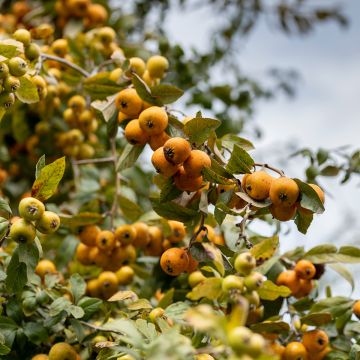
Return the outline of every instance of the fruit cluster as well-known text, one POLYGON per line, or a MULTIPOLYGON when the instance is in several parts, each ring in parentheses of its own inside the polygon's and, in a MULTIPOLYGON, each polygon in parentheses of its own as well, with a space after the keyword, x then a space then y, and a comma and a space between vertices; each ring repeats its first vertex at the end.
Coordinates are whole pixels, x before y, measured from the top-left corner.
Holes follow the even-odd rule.
POLYGON ((314 287, 314 280, 313 280, 317 273, 316 268, 313 263, 307 260, 299 260, 296 264, 293 270, 287 270, 280 273, 277 278, 277 284, 287 286, 291 290, 292 296, 298 298, 302 298, 309 295, 314 287))
POLYGON ((56 213, 45 210, 45 205, 37 199, 32 197, 26 197, 21 200, 19 204, 19 216, 12 219, 9 235, 11 239, 18 243, 30 243, 34 241, 36 236, 36 230, 43 234, 50 234, 55 232, 60 227, 60 218, 56 213))

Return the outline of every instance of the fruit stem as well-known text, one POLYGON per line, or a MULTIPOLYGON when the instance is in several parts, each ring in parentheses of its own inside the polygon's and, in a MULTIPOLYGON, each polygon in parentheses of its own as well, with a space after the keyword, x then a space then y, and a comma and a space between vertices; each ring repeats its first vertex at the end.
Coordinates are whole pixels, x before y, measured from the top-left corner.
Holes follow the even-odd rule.
POLYGON ((42 61, 51 60, 59 62, 73 69, 81 74, 85 77, 90 77, 90 73, 89 73, 85 70, 79 66, 63 58, 56 56, 48 54, 42 53, 41 55, 41 59, 42 61))
POLYGON ((253 166, 256 167, 256 166, 266 168, 273 171, 277 173, 281 176, 284 177, 285 175, 285 173, 281 170, 273 167, 265 163, 266 164, 258 163, 254 163, 253 166))

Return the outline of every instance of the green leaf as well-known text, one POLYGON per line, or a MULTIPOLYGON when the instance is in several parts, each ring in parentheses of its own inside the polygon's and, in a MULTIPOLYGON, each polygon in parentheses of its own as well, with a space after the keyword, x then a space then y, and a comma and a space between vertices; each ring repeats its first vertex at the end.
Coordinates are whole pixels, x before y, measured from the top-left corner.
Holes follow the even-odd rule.
POLYGON ((78 274, 76 273, 71 276, 69 281, 70 285, 70 290, 74 298, 75 305, 76 304, 77 304, 80 299, 84 294, 85 296, 86 288, 86 283, 82 277, 78 274))
POLYGON ((354 303, 355 302, 351 299, 344 297, 338 296, 334 296, 336 297, 325 298, 327 299, 320 300, 311 307, 311 313, 317 313, 321 312, 330 313, 334 318, 338 317, 342 315, 347 311, 351 309, 354 303))
POLYGON ((77 306, 71 304, 71 305, 66 308, 67 312, 72 315, 75 319, 78 319, 83 317, 85 313, 83 309, 81 307, 77 306))
POLYGON ((31 342, 37 345, 39 345, 47 340, 48 340, 48 333, 45 327, 41 324, 37 322, 29 322, 25 324, 24 328, 24 332, 25 334, 31 342))
POLYGON ((171 179, 166 179, 166 180, 165 184, 161 187, 160 198, 159 197, 160 203, 170 201, 176 198, 180 195, 181 195, 182 191, 179 190, 174 184, 173 180, 171 179))
POLYGON ((137 329, 133 321, 125 319, 117 319, 103 325, 102 328, 107 330, 108 331, 114 331, 122 333, 126 336, 133 339, 136 343, 144 341, 143 340, 141 335, 137 329))
POLYGON ((133 166, 142 152, 144 148, 144 146, 134 146, 130 144, 127 144, 122 152, 117 164, 117 171, 120 171, 128 168, 133 166))
POLYGON ((301 211, 297 211, 296 214, 295 219, 294 221, 297 227, 298 231, 304 234, 306 234, 308 229, 311 224, 313 220, 313 213, 308 213, 301 211))
POLYGON ((175 220, 183 222, 188 222, 193 220, 199 216, 199 212, 195 210, 190 209, 177 204, 173 202, 168 202, 160 203, 159 198, 151 198, 151 203, 154 211, 159 215, 167 219, 171 220, 175 220))
POLYGON ((132 85, 133 83, 135 89, 139 96, 142 100, 153 105, 161 106, 163 105, 161 101, 153 96, 151 90, 148 86, 137 74, 133 74, 132 77, 132 85))
POLYGON ((127 85, 123 84, 120 85, 113 81, 109 79, 109 72, 102 72, 87 78, 83 81, 83 85, 85 92, 93 98, 98 100, 98 99, 102 100, 118 92, 123 89, 127 85))
POLYGON ((338 262, 343 263, 360 263, 360 249, 350 246, 346 246, 342 247, 338 250, 334 245, 326 244, 317 246, 305 253, 304 258, 314 263, 334 263, 338 262))
POLYGON ((266 261, 267 259, 271 258, 277 249, 279 245, 279 238, 276 234, 275 236, 267 238, 266 238, 252 247, 250 251, 253 256, 258 260, 266 261))
POLYGON ((32 196, 40 200, 40 201, 44 201, 51 197, 56 191, 59 183, 62 178, 64 174, 66 163, 64 157, 58 159, 52 163, 42 168, 38 177, 33 184, 32 189, 32 196))
POLYGON ((126 197, 122 195, 118 196, 119 206, 124 216, 131 221, 136 221, 143 213, 143 211, 138 204, 134 202, 126 197))
POLYGON ((307 209, 319 214, 323 213, 325 209, 319 197, 314 189, 306 183, 298 179, 294 179, 294 180, 297 184, 300 190, 301 195, 301 199, 300 204, 303 208, 307 209))
POLYGON ((19 256, 17 252, 14 252, 7 268, 6 288, 10 292, 18 293, 22 291, 27 282, 27 268, 25 263, 19 261, 19 256))
POLYGON ((38 161, 36 165, 35 179, 37 179, 39 177, 41 170, 45 167, 46 163, 45 158, 45 154, 41 156, 38 161))
POLYGON ((356 344, 352 345, 349 355, 349 360, 359 360, 360 358, 360 345, 356 344))
POLYGON ((8 347, 4 344, 0 344, 0 355, 6 355, 10 353, 11 352, 11 348, 8 347))
POLYGON ((206 252, 217 270, 220 274, 222 276, 224 276, 225 272, 225 270, 223 258, 222 254, 219 248, 217 247, 212 243, 204 243, 202 244, 206 252))
POLYGON ((204 177, 204 179, 213 183, 220 184, 228 185, 232 183, 232 181, 216 173, 213 169, 209 168, 203 168, 202 173, 204 177))
POLYGON ((255 332, 262 333, 271 333, 278 334, 285 333, 285 334, 289 333, 290 329, 290 328, 289 324, 283 321, 266 321, 264 322, 263 322, 251 325, 251 329, 255 332))
POLYGON ((182 301, 181 301, 174 303, 166 307, 165 311, 165 315, 175 321, 180 321, 184 318, 186 311, 190 308, 189 304, 186 303, 182 301))
POLYGON ((23 50, 23 47, 21 43, 14 40, 8 39, 0 42, 0 52, 1 56, 5 57, 9 59, 14 57, 19 54, 19 53, 22 47, 23 50))
POLYGON ((233 151, 226 167, 226 171, 227 170, 233 174, 239 174, 250 173, 254 163, 253 159, 250 156, 246 151, 239 146, 238 145, 234 145, 233 151))
POLYGON ((116 113, 115 99, 117 95, 113 95, 108 97, 104 100, 96 100, 91 103, 91 107, 95 110, 96 115, 101 119, 106 122, 108 122, 111 117, 116 113))
POLYGON ((83 297, 78 303, 77 305, 81 307, 84 311, 85 314, 84 317, 85 320, 89 318, 94 314, 99 311, 103 303, 103 301, 97 298, 83 297))
POLYGON ((311 313, 304 316, 300 318, 301 323, 304 324, 312 326, 321 326, 328 323, 332 321, 332 315, 329 313, 325 312, 321 312, 319 313, 311 313))
POLYGON ((12 214, 12 211, 8 203, 8 202, 1 198, 0 199, 0 211, 2 211, 6 212, 10 214, 12 214))
POLYGON ((329 166, 331 165, 327 166, 320 171, 320 175, 324 176, 328 176, 328 177, 332 176, 336 176, 340 173, 340 169, 339 168, 335 166, 329 166))
POLYGON ((39 97, 36 85, 27 77, 23 76, 19 78, 20 83, 20 87, 18 89, 15 94, 18 99, 22 102, 28 104, 39 102, 39 97))
POLYGON ((16 250, 16 254, 17 253, 19 258, 19 262, 24 263, 26 266, 28 279, 29 278, 34 274, 35 268, 39 260, 39 251, 37 246, 34 241, 33 243, 27 244, 19 244, 16 250))
POLYGON ((164 104, 169 104, 174 102, 180 98, 183 94, 184 92, 180 89, 175 86, 168 84, 160 84, 151 88, 151 92, 152 96, 159 100, 164 104))
POLYGON ((243 149, 244 150, 248 151, 254 149, 254 146, 249 140, 245 139, 233 134, 226 134, 220 139, 223 146, 231 151, 233 151, 234 146, 236 145, 243 149))
POLYGON ((189 138, 190 143, 194 143, 198 146, 204 143, 209 137, 211 133, 221 125, 221 121, 215 119, 207 118, 197 117, 188 121, 185 125, 183 131, 189 138))
POLYGON ((220 295, 222 291, 222 279, 213 277, 212 278, 208 278, 203 281, 193 288, 192 291, 187 294, 187 298, 188 298, 193 301, 196 301, 202 298, 206 298, 210 300, 216 300, 220 295))
POLYGON ((99 223, 103 218, 101 214, 89 212, 83 212, 76 215, 70 215, 62 214, 60 215, 61 223, 66 226, 71 226, 75 227, 88 225, 95 224, 99 223))
POLYGON ((351 290, 354 291, 355 286, 355 282, 352 274, 347 268, 340 264, 334 263, 333 264, 329 264, 329 267, 333 270, 335 271, 347 281, 351 286, 351 290))
POLYGON ((118 117, 116 112, 115 112, 108 121, 106 125, 107 125, 107 134, 110 139, 112 139, 116 137, 118 129, 118 117))
POLYGON ((291 290, 285 286, 278 286, 271 281, 270 280, 266 280, 263 285, 258 291, 258 293, 261 299, 265 300, 269 300, 273 301, 280 297, 287 297, 291 295, 291 290))
POLYGON ((52 316, 52 317, 57 315, 63 311, 65 311, 70 307, 71 303, 69 300, 63 297, 60 297, 58 298, 50 304, 49 309, 49 315, 52 316))

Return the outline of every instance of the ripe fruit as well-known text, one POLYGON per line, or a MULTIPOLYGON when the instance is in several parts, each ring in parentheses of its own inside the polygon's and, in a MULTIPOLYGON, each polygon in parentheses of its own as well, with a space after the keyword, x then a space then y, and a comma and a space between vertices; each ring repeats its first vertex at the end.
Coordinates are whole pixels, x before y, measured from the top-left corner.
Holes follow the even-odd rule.
MULTIPOLYGON (((215 237, 215 231, 213 227, 209 225, 204 225, 203 228, 197 236, 195 241, 202 242, 206 235, 209 241, 213 242, 215 237)), ((198 227, 194 229, 197 233, 198 230, 198 227)))
POLYGON ((48 356, 49 355, 43 354, 38 354, 34 356, 30 359, 33 360, 47 360, 49 359, 48 356))
POLYGON ((314 265, 310 261, 306 260, 302 260, 298 261, 294 269, 298 278, 307 280, 311 279, 315 276, 316 272, 316 269, 314 265))
POLYGON ((53 233, 59 228, 60 224, 60 220, 59 216, 55 213, 50 211, 45 211, 39 220, 36 221, 35 225, 37 230, 44 234, 49 234, 53 233))
POLYGON ((49 360, 77 360, 77 354, 75 350, 74 350, 72 346, 64 342, 60 342, 53 345, 50 350, 49 355, 49 360))
POLYGON ((285 348, 284 354, 283 355, 283 359, 286 360, 307 360, 308 356, 307 351, 303 344, 299 342, 290 342, 285 348))
POLYGON ((172 243, 177 243, 182 241, 186 235, 186 230, 184 225, 182 222, 171 220, 169 220, 168 223, 170 227, 172 232, 170 236, 168 236, 168 240, 172 243))
POLYGON ((280 286, 281 285, 287 286, 291 291, 293 295, 294 294, 298 292, 300 288, 300 282, 294 270, 286 270, 279 274, 279 275, 276 281, 276 284, 280 286))
POLYGON ((273 177, 264 171, 255 171, 246 178, 246 182, 245 189, 246 193, 252 198, 256 200, 264 200, 269 197, 269 192, 271 184, 273 180, 273 177))
POLYGON ((129 116, 136 116, 141 112, 143 103, 141 99, 138 95, 135 89, 131 88, 127 88, 119 92, 115 100, 115 104, 118 110, 119 110, 123 113, 129 116))
POLYGON ((93 297, 99 297, 100 295, 100 291, 98 279, 92 279, 87 282, 87 286, 86 290, 87 294, 93 297))
POLYGON ((170 248, 163 253, 160 260, 160 264, 163 271, 169 275, 176 276, 180 274, 186 270, 188 266, 189 261, 187 253, 184 249, 178 248, 170 248))
POLYGON ((149 229, 150 240, 147 246, 144 251, 146 255, 153 256, 160 256, 162 252, 162 246, 163 236, 162 232, 158 227, 154 226, 150 226, 149 229))
POLYGON ((152 150, 154 151, 161 147, 165 144, 166 141, 170 139, 170 136, 164 131, 159 134, 151 136, 150 137, 149 144, 152 150))
POLYGON ((138 119, 133 119, 135 120, 132 120, 126 125, 125 130, 125 136, 128 142, 133 145, 145 145, 149 139, 148 134, 144 131, 141 128, 138 119))
POLYGON ((188 278, 188 282, 191 288, 193 288, 200 283, 206 279, 206 278, 202 273, 201 271, 195 271, 191 273, 188 278))
POLYGON ((208 354, 200 354, 195 356, 195 360, 215 360, 215 358, 208 354))
POLYGON ((68 107, 72 109, 74 113, 80 113, 84 111, 86 106, 86 101, 84 97, 80 95, 74 95, 69 99, 68 104, 67 102, 68 107))
POLYGON ((285 206, 289 207, 295 204, 299 196, 299 190, 298 186, 294 180, 286 177, 279 177, 281 178, 274 179, 271 185, 269 194, 271 200, 274 205, 279 206, 285 206))
POLYGON ((263 284, 265 279, 263 275, 262 274, 257 272, 254 272, 244 278, 244 284, 248 291, 256 290, 260 288, 263 284))
POLYGON ((133 224, 134 229, 135 227, 136 232, 136 236, 133 242, 133 245, 138 248, 145 248, 148 244, 150 241, 149 229, 148 225, 142 222, 138 222, 133 224))
POLYGON ((140 113, 139 118, 139 123, 141 128, 150 136, 161 134, 167 128, 168 124, 168 116, 166 112, 163 108, 155 106, 151 106, 140 113))
MULTIPOLYGON (((175 165, 178 165, 182 163, 189 158, 189 157, 191 153, 191 147, 189 142, 185 139, 179 137, 175 137, 170 139, 164 144, 163 149, 166 160, 175 165)), ((192 173, 189 175, 193 177, 192 173)))
POLYGON ((81 243, 77 246, 76 253, 76 258, 81 264, 86 265, 90 265, 92 264, 92 260, 90 258, 90 247, 82 243, 81 243))
POLYGON ((325 331, 318 329, 317 329, 303 333, 302 341, 306 349, 309 353, 317 353, 323 351, 327 346, 329 342, 329 340, 328 336, 325 331))
POLYGON ((93 26, 100 25, 104 23, 105 23, 108 17, 108 13, 105 7, 100 4, 93 4, 93 3, 88 5, 87 10, 86 18, 85 19, 89 25, 95 25, 93 26))
POLYGON ((165 72, 168 68, 169 67, 169 63, 167 59, 163 56, 155 55, 156 56, 152 56, 147 60, 146 67, 146 68, 151 78, 161 78, 163 77, 165 72))
POLYGON ((116 246, 116 242, 114 234, 111 231, 105 230, 99 232, 96 238, 96 245, 99 249, 104 251, 109 252, 116 246))
POLYGON ((30 44, 31 40, 31 35, 29 31, 25 29, 18 29, 12 35, 14 39, 22 43, 23 43, 24 46, 28 46, 30 44))
POLYGON ((135 274, 133 269, 129 266, 122 266, 116 273, 116 274, 118 280, 118 284, 121 285, 125 285, 130 284, 133 280, 134 274, 135 274))
POLYGON ((241 291, 243 290, 244 286, 244 279, 238 276, 234 275, 227 275, 222 281, 222 290, 225 292, 227 292, 232 289, 237 289, 241 291))
POLYGON ((11 225, 9 236, 10 235, 11 239, 18 243, 30 243, 35 240, 36 234, 36 230, 33 224, 29 222, 28 222, 24 219, 20 219, 11 225))
POLYGON ((203 151, 199 150, 192 150, 189 157, 186 160, 183 165, 184 169, 186 173, 195 177, 196 177, 200 176, 203 169, 203 168, 212 166, 211 165, 211 160, 209 156, 203 151))
POLYGON ((311 280, 309 280, 299 279, 299 290, 295 293, 292 295, 298 299, 302 298, 309 295, 313 289, 314 287, 314 282, 311 280))
POLYGON ((321 202, 324 204, 325 200, 325 195, 323 191, 318 185, 314 184, 310 184, 308 185, 314 189, 317 194, 321 202))
POLYGON ((248 350, 247 349, 248 354, 256 358, 257 357, 259 356, 265 347, 266 346, 266 342, 264 338, 259 334, 253 334, 250 339, 248 350))
POLYGON ((352 310, 356 317, 358 317, 360 320, 360 300, 357 300, 354 304, 352 308, 352 310))
POLYGON ((35 273, 41 277, 43 280, 45 276, 47 274, 53 274, 57 272, 55 264, 52 261, 45 259, 41 260, 40 260, 35 269, 35 273))
POLYGON ((140 76, 142 76, 145 71, 145 67, 146 67, 145 63, 141 58, 137 57, 133 57, 129 59, 130 65, 130 76, 132 71, 133 72, 134 72, 140 76))
POLYGON ((36 75, 32 77, 31 80, 36 87, 40 99, 44 99, 47 95, 47 86, 46 82, 44 78, 38 75, 36 75))
POLYGON ((14 76, 19 77, 23 76, 27 71, 27 65, 26 61, 19 57, 14 57, 9 60, 8 65, 10 74, 14 76))
POLYGON ((96 244, 96 239, 101 230, 98 226, 94 225, 88 225, 84 227, 83 227, 80 232, 79 234, 79 238, 82 243, 88 246, 95 246, 96 244))
POLYGON ((270 211, 270 212, 274 218, 280 221, 288 221, 294 218, 297 208, 295 203, 294 205, 287 207, 289 206, 281 206, 283 205, 277 206, 273 204, 269 207, 270 211))
POLYGON ((4 79, 3 84, 3 86, 6 92, 16 92, 20 86, 20 80, 16 77, 12 76, 8 76, 4 79))
POLYGON ((116 274, 112 272, 108 271, 104 271, 99 275, 98 280, 98 285, 102 295, 105 298, 111 297, 116 291, 118 286, 118 282, 116 274))
POLYGON ((156 171, 166 177, 170 177, 177 173, 179 169, 179 165, 174 165, 167 161, 164 154, 163 147, 161 147, 154 151, 154 152, 151 159, 153 165, 156 171))
POLYGON ((136 236, 136 229, 131 225, 125 224, 117 227, 114 234, 117 241, 121 243, 121 245, 126 245, 131 243, 135 240, 136 236))
POLYGON ((239 254, 236 258, 234 264, 235 270, 242 275, 246 276, 247 275, 256 267, 256 260, 252 255, 250 252, 246 252, 239 254))
POLYGON ((45 207, 43 203, 37 199, 32 197, 28 197, 23 199, 22 199, 19 204, 19 209, 18 207, 20 217, 21 217, 28 221, 35 221, 41 218, 45 211, 45 207))
POLYGON ((99 29, 98 33, 98 37, 103 44, 108 45, 115 39, 116 35, 115 30, 110 27, 103 27, 99 29))
POLYGON ((193 192, 199 190, 202 186, 203 181, 203 177, 201 176, 195 178, 190 175, 187 174, 183 168, 184 167, 180 167, 179 171, 177 173, 174 178, 174 181, 177 188, 182 191, 193 192))

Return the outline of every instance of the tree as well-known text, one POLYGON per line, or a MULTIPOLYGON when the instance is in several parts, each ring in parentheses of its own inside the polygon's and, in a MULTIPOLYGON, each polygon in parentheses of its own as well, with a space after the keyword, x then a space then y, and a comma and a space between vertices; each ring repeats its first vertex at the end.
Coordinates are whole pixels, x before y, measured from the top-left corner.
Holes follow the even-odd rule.
MULTIPOLYGON (((109 19, 110 7, 84 0, 33 3, 24 1, 4 2, 5 12, 0 15, 4 38, 0 42, 0 155, 0 230, 1 252, 0 273, 1 299, 0 356, 5 359, 178 359, 356 359, 359 353, 358 332, 359 301, 346 297, 332 297, 330 286, 324 299, 318 296, 317 285, 328 268, 333 269, 354 286, 352 275, 342 264, 360 262, 360 249, 352 246, 337 247, 327 244, 306 250, 301 246, 282 255, 279 250, 279 233, 283 222, 292 221, 303 234, 324 210, 325 193, 316 183, 317 176, 336 175, 345 169, 345 180, 359 169, 357 152, 349 158, 349 166, 336 164, 328 151, 302 151, 312 161, 305 182, 267 164, 256 163, 250 152, 254 146, 249 140, 234 134, 239 128, 229 122, 232 106, 252 113, 253 99, 246 90, 234 93, 237 83, 250 85, 256 97, 269 96, 258 84, 241 75, 231 84, 211 84, 201 89, 199 83, 210 79, 210 71, 228 55, 225 46, 231 46, 238 36, 249 32, 259 16, 265 13, 265 5, 258 1, 229 2, 223 9, 237 14, 214 42, 213 53, 192 55, 191 62, 179 46, 171 46, 162 31, 161 21, 157 32, 146 36, 157 40, 158 54, 147 51, 145 37, 136 38, 147 20, 149 1, 135 2, 136 18, 117 12, 109 19), (176 100, 186 95, 190 103, 210 110, 215 99, 222 100, 224 111, 213 118, 204 116, 200 108, 196 114, 185 114, 176 108, 176 100), (269 237, 254 229, 257 223, 268 224, 273 235, 269 237)), ((283 30, 290 31, 292 23, 299 32, 309 31, 314 23, 329 19, 345 23, 340 10, 316 9, 303 13, 303 1, 287 7, 283 4, 275 6, 283 30)), ((158 2, 165 10, 170 2, 158 2)), ((213 1, 213 6, 222 7, 222 2, 213 1)))

